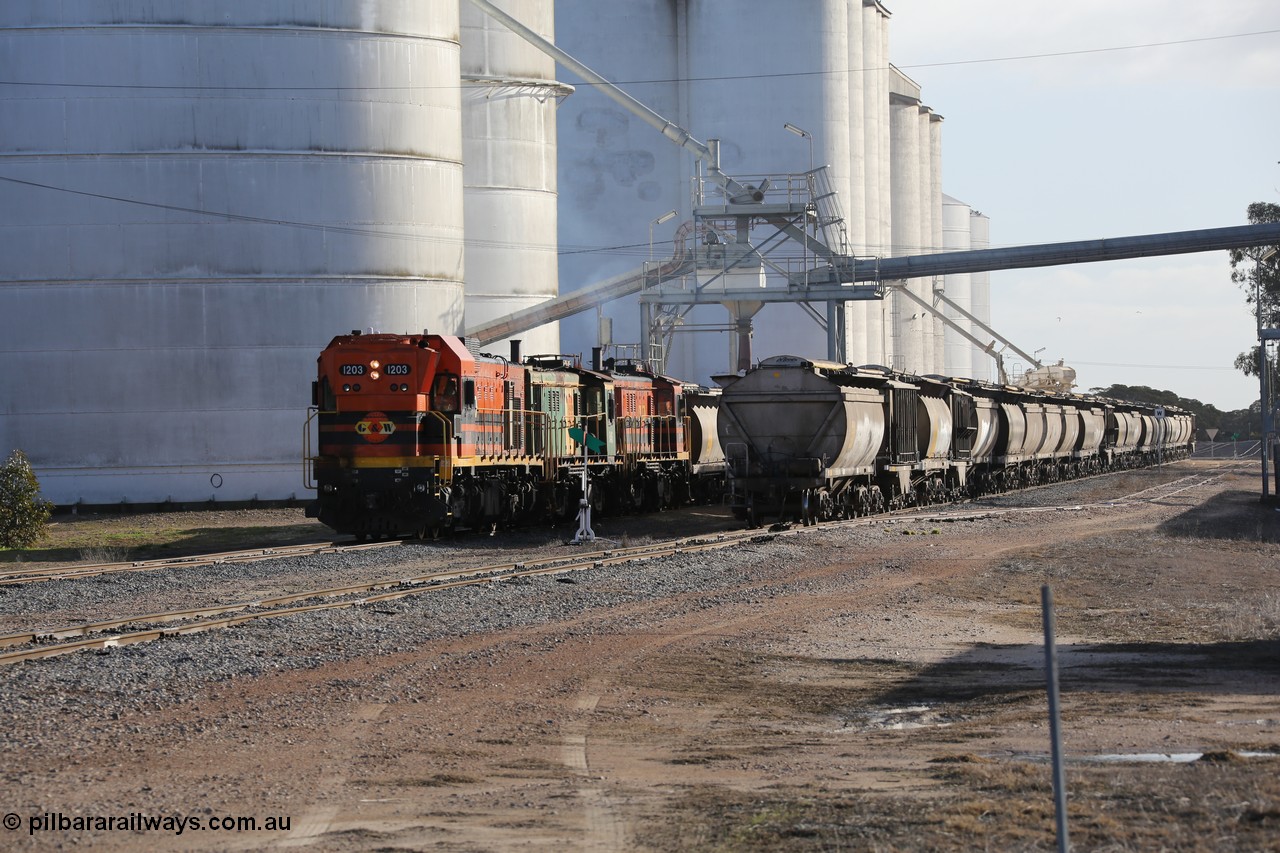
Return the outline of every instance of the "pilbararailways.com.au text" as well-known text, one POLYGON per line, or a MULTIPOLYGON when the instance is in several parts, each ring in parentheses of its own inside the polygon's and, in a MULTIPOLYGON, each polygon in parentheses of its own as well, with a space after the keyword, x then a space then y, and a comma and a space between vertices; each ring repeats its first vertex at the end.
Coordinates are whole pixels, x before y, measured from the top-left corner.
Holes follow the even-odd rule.
MULTIPOLYGON (((269 816, 258 818, 250 816, 218 815, 197 816, 181 815, 158 816, 135 812, 113 815, 66 815, 59 811, 28 816, 27 821, 28 834, 63 832, 165 832, 180 836, 185 832, 219 831, 224 832, 288 832, 291 828, 291 816, 269 816)), ((16 813, 8 813, 3 819, 3 826, 10 830, 18 829, 22 820, 16 813)))

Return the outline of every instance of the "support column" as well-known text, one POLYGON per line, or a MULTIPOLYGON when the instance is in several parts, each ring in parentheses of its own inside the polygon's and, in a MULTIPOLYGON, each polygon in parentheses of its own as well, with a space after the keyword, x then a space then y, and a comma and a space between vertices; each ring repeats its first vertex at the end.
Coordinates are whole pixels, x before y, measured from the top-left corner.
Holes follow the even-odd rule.
POLYGON ((826 303, 827 309, 827 360, 842 364, 846 363, 846 325, 845 320, 847 303, 831 301, 826 303))

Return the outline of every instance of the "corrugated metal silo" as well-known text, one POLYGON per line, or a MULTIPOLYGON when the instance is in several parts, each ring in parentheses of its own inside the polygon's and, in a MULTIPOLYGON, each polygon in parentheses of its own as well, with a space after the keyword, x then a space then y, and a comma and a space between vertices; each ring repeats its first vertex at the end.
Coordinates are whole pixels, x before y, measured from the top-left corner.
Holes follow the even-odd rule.
MULTIPOLYGON (((764 1, 706 0, 677 4, 664 0, 637 0, 624 5, 576 0, 558 0, 556 14, 557 44, 702 140, 721 138, 724 170, 734 175, 805 171, 811 166, 809 142, 783 130, 786 122, 812 133, 814 165, 830 164, 842 202, 847 198, 850 161, 848 7, 846 0, 823 0, 778 13, 778 5, 764 1)), ((672 232, 691 214, 688 195, 693 162, 689 155, 591 89, 581 88, 560 109, 560 219, 562 239, 562 291, 639 267, 648 257, 648 226, 672 208, 681 218, 655 228, 655 258, 670 257, 672 232), (571 254, 581 246, 629 246, 609 255, 594 253, 571 254)), ((825 338, 812 320, 796 306, 770 306, 758 317, 755 352, 797 351, 825 357, 825 338)), ((730 334, 676 334, 668 371, 686 378, 706 377, 730 366, 730 334)), ((632 302, 610 305, 615 341, 639 340, 632 302)), ((696 308, 685 317, 685 326, 726 326, 730 316, 719 305, 696 308)), ((595 330, 581 319, 562 322, 564 338, 581 346, 595 330)))
MULTIPOLYGON (((928 202, 930 209, 929 220, 930 228, 926 251, 931 253, 941 251, 943 226, 942 211, 942 117, 928 109, 928 138, 930 150, 930 177, 928 202)), ((945 361, 944 324, 938 309, 933 312, 933 351, 931 373, 942 373, 945 361)), ((926 282, 930 290, 937 288, 945 290, 944 278, 934 278, 926 282)))
MULTIPOLYGON (((888 43, 890 13, 877 0, 863 0, 863 68, 868 69, 864 76, 864 134, 867 158, 865 247, 867 255, 884 257, 890 255, 892 228, 890 145, 890 121, 888 43)), ((867 303, 866 311, 867 363, 890 365, 893 360, 892 320, 895 315, 893 300, 867 303)))
POLYGON ((300 441, 316 354, 332 335, 355 327, 460 332, 462 315, 463 223, 457 3, 385 2, 300 4, 291 0, 227 0, 195 4, 177 0, 118 0, 108 3, 0 3, 0 227, 0 445, 25 448, 38 469, 46 495, 58 503, 272 499, 301 494, 300 441))
MULTIPOLYGON (((562 103, 557 114, 558 208, 561 254, 559 269, 562 294, 640 267, 649 259, 649 224, 673 208, 680 216, 653 228, 655 258, 671 256, 673 232, 690 217, 689 192, 690 158, 636 117, 589 86, 582 86, 562 103)), ((632 0, 624 5, 596 0, 557 0, 555 12, 556 44, 608 79, 622 82, 622 88, 648 106, 686 126, 689 114, 679 79, 685 71, 679 46, 686 23, 670 0, 632 0)), ((562 348, 574 352, 587 352, 598 338, 594 312, 585 312, 560 322, 562 348)), ((637 300, 625 299, 604 306, 605 315, 613 321, 613 339, 619 343, 640 341, 637 300)), ((561 78, 573 84, 579 81, 567 71, 561 78)), ((718 361, 727 360, 727 349, 718 361)), ((716 319, 724 322, 722 309, 716 319)))
MULTIPOLYGON (((985 324, 991 326, 991 289, 989 272, 972 273, 971 284, 972 314, 985 324)), ((990 218, 977 211, 972 211, 970 218, 970 247, 975 250, 990 248, 990 218)), ((998 379, 994 374, 994 364, 990 357, 975 351, 975 378, 986 379, 998 379)))
MULTIPOLYGON (((624 4, 558 0, 556 24, 559 45, 701 139, 720 138, 723 170, 736 177, 804 170, 809 164, 808 145, 781 130, 786 122, 812 133, 814 165, 829 165, 844 208, 853 250, 861 256, 912 253, 941 242, 940 119, 919 103, 919 86, 888 65, 889 11, 876 0, 829 1, 781 7, 765 0, 638 0, 624 4), (891 166, 902 153, 891 141, 891 91, 912 98, 913 201, 898 197, 891 166), (895 216, 911 221, 912 236, 894 232, 895 216)), ((689 214, 683 190, 692 165, 688 155, 587 88, 567 100, 560 112, 562 291, 637 267, 635 252, 620 247, 611 258, 598 254, 571 255, 582 246, 625 246, 643 241, 646 227, 670 207, 689 214)), ((893 317, 920 314, 915 308, 891 309, 890 301, 849 305, 846 344, 849 360, 937 370, 943 350, 936 324, 918 315, 914 333, 894 342, 893 317), (911 359, 900 350, 911 338, 911 359)), ((810 317, 794 306, 767 306, 757 319, 755 351, 825 356, 822 337, 810 317)), ((670 371, 692 378, 725 368, 727 335, 676 336, 679 349, 668 361, 670 371)), ((585 318, 561 324, 571 348, 594 338, 594 328, 585 318)), ((687 325, 724 325, 728 317, 721 308, 698 308, 686 318, 687 325)), ((609 313, 629 319, 619 340, 638 340, 632 304, 611 306, 609 313)), ((657 230, 657 257, 665 257, 668 235, 657 230)), ((926 297, 931 284, 917 281, 915 288, 926 297)))
MULTIPOLYGON (((844 201, 850 249, 856 256, 868 257, 867 240, 868 211, 867 196, 869 170, 876 167, 868 155, 865 129, 868 77, 877 72, 864 60, 864 9, 862 0, 851 1, 848 16, 848 66, 851 70, 848 93, 850 130, 849 135, 850 156, 849 197, 844 201)), ((857 366, 869 362, 869 305, 864 300, 848 303, 848 328, 847 361, 857 366)))
MULTIPOLYGON (((943 196, 943 226, 942 245, 945 252, 970 250, 970 228, 971 210, 966 204, 949 196, 943 196)), ((944 375, 972 377, 974 367, 973 344, 948 325, 944 333, 945 348, 944 375)), ((947 297, 972 313, 971 274, 953 274, 945 277, 945 292, 947 297)), ((972 333, 969 321, 953 309, 944 306, 945 315, 972 333)))
MULTIPOLYGON (((891 96, 891 147, 893 256, 913 255, 920 251, 922 218, 921 165, 918 98, 896 93, 891 96)), ((920 304, 900 294, 892 294, 895 311, 893 368, 912 372, 924 367, 925 318, 920 304)), ((923 297, 921 279, 907 280, 905 286, 911 293, 923 297)))
MULTIPOLYGON (((811 134, 813 166, 828 165, 831 183, 843 204, 850 196, 851 162, 849 96, 849 3, 845 0, 817 0, 788 6, 783 14, 774 0, 703 0, 689 5, 689 63, 689 100, 692 106, 691 130, 697 139, 721 138, 722 167, 727 174, 747 176, 806 171, 810 166, 809 141, 783 130, 787 122, 811 134)), ((818 358, 827 357, 827 337, 799 305, 779 304, 765 307, 756 319, 753 349, 757 356, 783 352, 818 358)))
MULTIPOLYGON (((559 97, 572 90, 555 81, 555 61, 466 0, 461 5, 461 46, 466 242, 466 310, 468 326, 491 320, 555 297, 558 292, 556 182, 556 109, 559 97)), ((553 0, 497 0, 502 9, 549 40, 553 40, 554 10, 553 0)), ((520 335, 526 354, 560 352, 558 324, 550 324, 520 335)), ((493 343, 492 352, 506 353, 502 343, 493 343)))

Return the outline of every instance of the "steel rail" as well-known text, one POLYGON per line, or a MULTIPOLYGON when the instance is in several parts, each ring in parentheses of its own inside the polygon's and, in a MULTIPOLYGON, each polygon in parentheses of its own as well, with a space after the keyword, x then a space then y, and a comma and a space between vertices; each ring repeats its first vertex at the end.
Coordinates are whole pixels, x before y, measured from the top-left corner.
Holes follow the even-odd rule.
POLYGON ((390 578, 358 584, 307 591, 252 601, 127 617, 55 629, 40 629, 0 637, 0 646, 11 646, 99 634, 129 625, 196 620, 169 628, 150 628, 0 654, 0 665, 56 656, 83 650, 109 648, 238 625, 257 620, 363 605, 455 588, 581 570, 696 551, 730 547, 745 539, 757 540, 774 536, 756 531, 735 531, 716 535, 715 539, 688 537, 669 543, 648 544, 631 548, 605 550, 571 558, 556 557, 432 573, 408 578, 390 578), (280 606, 313 598, 340 597, 383 589, 400 587, 391 591, 347 600, 294 607, 280 606), (273 608, 251 613, 241 612, 255 607, 273 608))
POLYGON ((430 573, 404 578, 386 578, 356 584, 312 590, 244 602, 127 617, 54 629, 41 629, 0 636, 0 648, 102 633, 135 624, 193 621, 167 628, 150 628, 0 654, 0 665, 63 655, 83 650, 110 648, 240 625, 254 621, 365 605, 467 586, 503 582, 529 577, 552 575, 698 552, 721 549, 814 531, 906 521, 944 521, 973 520, 1007 514, 1116 507, 1154 500, 1217 481, 1236 466, 1223 465, 1210 477, 1200 472, 1136 492, 1120 500, 1067 506, 991 508, 977 512, 941 513, 927 508, 914 508, 799 527, 776 525, 767 531, 751 530, 728 531, 618 549, 606 549, 570 558, 557 556, 430 573), (393 588, 389 591, 346 600, 292 607, 284 606, 309 599, 346 597, 393 588), (1173 492, 1142 499, 1137 496, 1170 486, 1180 486, 1173 492), (269 608, 250 613, 241 612, 253 608, 269 608))
MULTIPOLYGON (((137 615, 52 629, 41 628, 0 636, 0 647, 67 638, 108 631, 132 624, 178 621, 240 611, 255 607, 272 608, 312 598, 333 598, 393 587, 437 585, 442 581, 483 574, 485 581, 523 570, 530 566, 542 566, 553 571, 561 566, 584 567, 663 556, 683 550, 698 550, 708 543, 722 540, 729 546, 737 536, 760 535, 757 531, 728 531, 709 539, 705 536, 686 537, 669 543, 653 543, 621 549, 607 549, 576 557, 557 556, 434 572, 408 577, 400 576, 346 585, 308 590, 264 598, 227 604, 137 615)), ((383 545, 398 543, 376 543, 383 545)))
POLYGON ((373 549, 398 544, 399 539, 385 542, 338 544, 330 542, 261 548, 135 561, 123 561, 114 563, 80 564, 45 570, 19 569, 0 571, 0 587, 55 580, 73 579, 125 572, 151 571, 170 568, 197 567, 225 563, 240 563, 351 550, 373 549))

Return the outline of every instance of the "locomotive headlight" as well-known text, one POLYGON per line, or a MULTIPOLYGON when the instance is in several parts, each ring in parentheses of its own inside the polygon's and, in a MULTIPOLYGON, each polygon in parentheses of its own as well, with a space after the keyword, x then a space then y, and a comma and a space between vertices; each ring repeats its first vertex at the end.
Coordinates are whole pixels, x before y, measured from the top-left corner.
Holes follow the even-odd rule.
POLYGON ((372 360, 369 365, 372 370, 376 370, 381 367, 380 361, 376 360, 372 360))
POLYGON ((370 380, 376 380, 380 378, 380 374, 377 370, 373 370, 370 374, 370 380))

